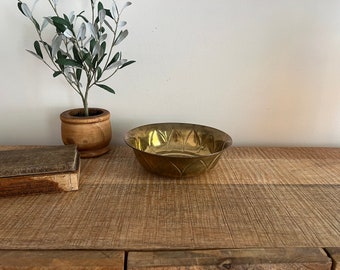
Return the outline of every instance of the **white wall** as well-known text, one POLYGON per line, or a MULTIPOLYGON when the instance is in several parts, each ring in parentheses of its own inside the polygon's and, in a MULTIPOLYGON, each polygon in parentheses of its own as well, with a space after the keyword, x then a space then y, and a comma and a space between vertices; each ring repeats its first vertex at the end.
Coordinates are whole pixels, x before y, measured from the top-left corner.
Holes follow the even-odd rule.
MULTIPOLYGON (((93 89, 90 98, 90 105, 106 108, 112 112, 113 143, 123 143, 123 135, 129 129, 142 124, 167 121, 190 122, 208 125, 224 130, 232 136, 236 145, 340 146, 340 0, 214 0, 210 1, 196 0, 169 1, 153 0, 135 0, 125 13, 130 35, 122 44, 122 51, 127 58, 136 59, 136 63, 122 70, 109 84, 118 92, 115 96, 99 89, 93 89)), ((1 48, 0 53, 0 144, 61 144, 59 116, 60 112, 69 108, 81 106, 80 99, 61 78, 53 79, 50 71, 37 60, 26 52, 26 48, 31 49, 36 36, 31 24, 17 10, 16 1, 0 1, 1 48)), ((77 0, 78 6, 84 6, 85 0, 77 0)), ((37 8, 46 0, 40 0, 37 8)))

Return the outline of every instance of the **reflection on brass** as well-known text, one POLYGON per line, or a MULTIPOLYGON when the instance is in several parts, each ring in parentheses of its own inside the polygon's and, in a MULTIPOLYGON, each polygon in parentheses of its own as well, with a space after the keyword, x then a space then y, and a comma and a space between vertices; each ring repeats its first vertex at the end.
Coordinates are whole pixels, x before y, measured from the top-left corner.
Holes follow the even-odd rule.
POLYGON ((143 167, 149 171, 163 176, 174 177, 189 177, 198 175, 211 169, 215 166, 222 152, 233 143, 230 136, 222 131, 214 128, 200 125, 183 123, 159 123, 146 125, 130 130, 125 137, 125 142, 133 149, 137 159, 143 167))

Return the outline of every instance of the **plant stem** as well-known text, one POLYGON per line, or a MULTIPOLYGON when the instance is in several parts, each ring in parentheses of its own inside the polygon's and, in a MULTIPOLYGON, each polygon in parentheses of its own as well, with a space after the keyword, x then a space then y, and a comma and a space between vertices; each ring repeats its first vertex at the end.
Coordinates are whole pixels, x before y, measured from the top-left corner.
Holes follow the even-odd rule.
POLYGON ((94 3, 95 2, 91 1, 91 5, 92 19, 92 24, 94 24, 94 10, 95 6, 94 8, 94 3))
POLYGON ((85 94, 84 98, 82 95, 83 104, 84 108, 84 112, 85 116, 89 116, 89 114, 88 101, 87 103, 89 88, 90 90, 89 83, 88 86, 86 88, 85 94))
POLYGON ((89 110, 88 106, 87 101, 86 99, 83 99, 84 114, 86 117, 89 116, 89 110))
POLYGON ((96 81, 99 83, 101 83, 107 80, 113 76, 119 69, 120 68, 116 68, 114 72, 107 77, 107 78, 100 80, 96 81))
POLYGON ((115 23, 115 27, 113 35, 112 42, 109 53, 107 57, 107 59, 104 67, 103 72, 107 69, 108 65, 109 62, 112 54, 113 49, 115 45, 116 34, 118 29, 119 18, 119 14, 118 13, 117 21, 115 20, 114 19, 115 23))
POLYGON ((59 14, 58 14, 56 6, 52 4, 54 3, 51 2, 51 0, 48 0, 49 3, 57 16, 59 17, 59 14))

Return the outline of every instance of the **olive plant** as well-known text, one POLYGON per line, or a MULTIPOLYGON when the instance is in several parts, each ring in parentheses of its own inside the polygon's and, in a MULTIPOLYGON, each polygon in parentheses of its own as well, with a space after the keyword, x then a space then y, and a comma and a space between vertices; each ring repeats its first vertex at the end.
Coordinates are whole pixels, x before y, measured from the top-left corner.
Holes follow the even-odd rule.
POLYGON ((38 35, 38 39, 34 43, 34 50, 26 50, 42 61, 47 67, 53 71, 53 78, 62 75, 70 85, 81 97, 85 116, 89 116, 88 101, 88 97, 90 89, 95 86, 114 94, 116 92, 105 83, 110 78, 119 70, 135 62, 122 58, 122 53, 115 50, 117 45, 121 43, 128 34, 128 30, 124 29, 126 22, 121 20, 121 16, 124 9, 129 6, 132 2, 127 2, 119 8, 116 2, 112 0, 112 5, 107 9, 101 1, 89 0, 90 14, 86 15, 84 10, 77 14, 73 11, 68 15, 60 13, 58 9, 58 0, 47 0, 50 7, 52 15, 44 17, 40 25, 38 21, 33 15, 33 8, 29 8, 27 4, 19 0, 18 5, 19 10, 32 22, 38 35), (44 34, 50 38, 43 37, 44 30, 49 27, 53 27, 53 36, 44 34))

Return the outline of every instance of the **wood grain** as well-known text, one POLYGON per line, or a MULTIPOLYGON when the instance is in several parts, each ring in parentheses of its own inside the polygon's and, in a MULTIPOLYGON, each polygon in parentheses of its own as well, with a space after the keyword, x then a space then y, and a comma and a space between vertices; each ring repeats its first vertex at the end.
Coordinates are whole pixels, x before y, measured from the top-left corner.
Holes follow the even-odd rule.
POLYGON ((79 165, 79 156, 75 145, 61 145, 59 146, 47 146, 22 148, 17 150, 14 149, 1 151, 1 146, 0 149, 0 177, 12 177, 43 174, 58 173, 62 173, 76 171, 79 165))
POLYGON ((23 146, 17 148, 0 147, 0 197, 41 193, 46 193, 78 190, 79 177, 80 171, 80 164, 79 155, 75 145, 67 146, 35 146, 37 147, 23 146))
POLYGON ((340 270, 340 247, 335 247, 337 248, 326 248, 326 251, 332 259, 333 263, 333 267, 332 270, 340 270))
POLYGON ((119 251, 95 250, 87 251, 89 250, 74 250, 62 251, 58 250, 38 251, 18 251, 0 250, 0 270, 18 270, 22 269, 29 270, 50 270, 54 269, 71 270, 75 269, 94 270, 124 270, 124 252, 119 251))
POLYGON ((131 250, 174 250, 245 248, 312 247, 340 247, 340 207, 339 203, 340 187, 340 149, 332 148, 256 148, 246 147, 232 148, 224 154, 217 166, 207 174, 189 179, 175 179, 161 178, 147 172, 138 164, 129 148, 122 146, 98 158, 83 160, 80 182, 81 190, 73 192, 10 198, 0 198, 0 249, 108 249, 131 250))
POLYGON ((235 249, 183 251, 167 251, 145 252, 132 252, 128 254, 128 270, 192 270, 207 270, 212 269, 229 270, 244 270, 248 269, 257 270, 270 270, 274 269, 287 270, 301 270, 305 269, 312 270, 331 270, 332 263, 331 260, 322 249, 314 248, 282 248, 270 249, 267 248, 263 249, 235 249))

